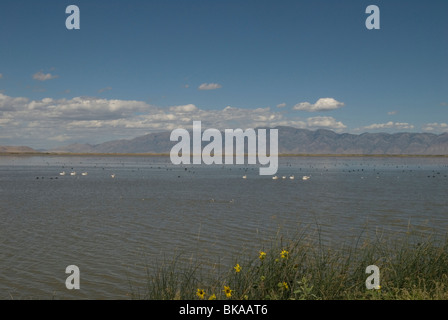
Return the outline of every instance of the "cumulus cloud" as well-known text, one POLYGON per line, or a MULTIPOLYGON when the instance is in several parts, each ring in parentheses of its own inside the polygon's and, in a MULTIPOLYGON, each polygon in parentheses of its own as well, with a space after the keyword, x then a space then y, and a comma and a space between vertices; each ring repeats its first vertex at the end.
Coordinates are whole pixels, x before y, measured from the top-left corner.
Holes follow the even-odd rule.
POLYGON ((0 111, 12 111, 16 109, 17 108, 22 108, 27 104, 29 100, 26 98, 19 97, 17 98, 7 96, 1 93, 0 94, 0 111))
POLYGON ((446 123, 428 123, 424 125, 423 125, 422 129, 424 130, 422 131, 437 132, 448 132, 448 124, 446 123))
POLYGON ((174 106, 169 108, 170 111, 173 112, 193 112, 198 110, 198 109, 195 105, 191 104, 186 104, 188 105, 174 106))
POLYGON ((58 77, 57 75, 53 75, 49 73, 45 74, 43 72, 39 71, 33 75, 33 79, 36 80, 41 81, 45 81, 57 78, 58 77))
POLYGON ((324 128, 338 130, 345 129, 346 127, 342 122, 338 121, 337 121, 332 117, 312 117, 307 119, 307 127, 310 128, 324 128))
POLYGON ((62 135, 52 136, 51 136, 47 139, 52 141, 63 142, 68 141, 72 138, 71 137, 65 134, 60 134, 62 135))
POLYGON ((203 83, 197 88, 200 90, 214 90, 218 89, 222 87, 220 84, 214 83, 203 83))
POLYGON ((130 100, 106 99, 95 97, 75 97, 71 99, 62 99, 46 98, 38 100, 32 100, 21 97, 11 97, 0 93, 0 110, 1 118, 0 125, 3 131, 8 133, 9 140, 0 141, 0 144, 13 144, 28 145, 32 147, 45 148, 57 145, 79 142, 84 143, 98 143, 118 139, 129 139, 152 132, 172 130, 178 128, 190 129, 194 120, 201 120, 204 128, 215 128, 221 130, 229 128, 250 128, 288 126, 311 129, 324 128, 339 131, 346 128, 345 124, 330 117, 313 117, 306 119, 295 117, 288 117, 277 109, 272 110, 268 107, 251 109, 228 106, 219 110, 213 109, 202 109, 193 104, 189 104, 166 107, 157 107, 142 101, 130 100))
POLYGON ((103 119, 124 118, 131 116, 136 112, 142 112, 150 110, 150 106, 144 102, 139 101, 127 100, 102 99, 86 97, 76 97, 72 99, 58 99, 46 98, 39 100, 31 100, 21 97, 15 98, 0 94, 0 110, 12 112, 13 116, 19 119, 33 119, 37 120, 52 119, 67 120, 94 119, 99 120, 103 119))
POLYGON ((281 103, 277 105, 277 108, 282 108, 286 107, 286 103, 281 103))
POLYGON ((308 102, 303 102, 296 104, 293 108, 293 110, 298 110, 311 112, 328 111, 338 109, 344 106, 345 104, 336 100, 332 98, 320 98, 316 103, 312 104, 308 102))
POLYGON ((368 126, 362 127, 365 129, 371 130, 390 129, 396 129, 400 130, 407 129, 413 129, 414 127, 414 125, 408 123, 404 123, 396 122, 388 121, 390 122, 377 124, 372 124, 368 126))

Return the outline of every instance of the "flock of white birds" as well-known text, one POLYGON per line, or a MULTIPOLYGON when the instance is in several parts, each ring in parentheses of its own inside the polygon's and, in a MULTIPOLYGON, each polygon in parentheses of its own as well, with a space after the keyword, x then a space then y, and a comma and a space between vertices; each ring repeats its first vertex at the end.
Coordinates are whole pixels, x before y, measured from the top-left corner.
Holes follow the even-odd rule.
MULTIPOLYGON (((310 179, 311 176, 302 176, 302 180, 306 180, 310 179)), ((290 176, 289 177, 290 180, 294 180, 296 176, 292 175, 290 176)), ((280 178, 277 176, 273 176, 272 178, 273 180, 277 180, 280 178)), ((247 179, 247 175, 243 175, 242 179, 247 179)), ((287 179, 287 176, 282 176, 282 179, 287 179)))
MULTIPOLYGON (((76 171, 74 171, 70 172, 71 177, 72 176, 76 176, 77 175, 76 171)), ((64 176, 67 174, 65 173, 67 172, 63 171, 59 173, 60 176, 64 176)), ((83 176, 87 176, 88 174, 88 172, 82 172, 81 175, 83 176)), ((113 173, 112 175, 111 173, 111 178, 115 178, 115 173, 113 173)))

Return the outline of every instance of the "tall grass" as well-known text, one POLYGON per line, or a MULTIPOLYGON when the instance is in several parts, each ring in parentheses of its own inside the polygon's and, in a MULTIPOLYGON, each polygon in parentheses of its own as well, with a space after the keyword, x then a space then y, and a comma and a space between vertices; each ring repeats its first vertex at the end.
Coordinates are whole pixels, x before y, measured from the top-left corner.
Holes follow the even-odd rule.
POLYGON ((161 262, 147 273, 145 292, 132 292, 132 299, 178 299, 182 300, 201 299, 274 300, 319 299, 325 300, 360 299, 448 299, 448 239, 437 240, 430 236, 415 235, 411 233, 398 237, 386 239, 380 237, 370 240, 359 237, 355 244, 324 245, 319 238, 306 237, 303 233, 289 240, 279 235, 267 246, 251 253, 234 257, 234 264, 223 270, 216 266, 205 266, 198 262, 185 263, 179 255, 161 262), (366 268, 370 265, 377 265, 380 270, 380 289, 367 290, 366 285, 366 268))

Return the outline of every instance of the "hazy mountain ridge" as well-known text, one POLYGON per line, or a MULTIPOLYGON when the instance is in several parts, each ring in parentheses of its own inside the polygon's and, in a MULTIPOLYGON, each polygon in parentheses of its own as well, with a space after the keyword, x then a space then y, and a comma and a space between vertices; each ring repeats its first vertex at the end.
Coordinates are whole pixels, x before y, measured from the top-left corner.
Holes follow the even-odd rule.
POLYGON ((37 153, 38 151, 26 146, 0 146, 0 153, 37 153))
MULTIPOLYGON (((276 127, 279 131, 279 154, 354 154, 377 155, 448 155, 448 132, 439 135, 430 133, 411 133, 407 132, 390 134, 386 133, 364 133, 359 135, 346 133, 340 134, 329 130, 321 129, 314 131, 289 127, 276 127)), ((160 133, 152 133, 129 140, 115 140, 95 145, 85 144, 74 144, 50 150, 54 152, 85 153, 169 153, 171 149, 177 142, 170 141, 170 132, 162 132, 160 133)), ((209 143, 203 142, 203 146, 209 143)))

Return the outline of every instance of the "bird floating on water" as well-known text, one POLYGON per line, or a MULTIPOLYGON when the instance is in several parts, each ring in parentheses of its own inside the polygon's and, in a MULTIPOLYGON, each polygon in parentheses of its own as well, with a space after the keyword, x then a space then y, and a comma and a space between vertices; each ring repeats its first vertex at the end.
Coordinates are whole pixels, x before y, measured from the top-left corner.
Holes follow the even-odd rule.
POLYGON ((71 172, 70 174, 71 176, 75 176, 76 174, 76 172, 71 172))
POLYGON ((309 176, 303 176, 302 178, 303 180, 307 180, 311 177, 309 176))
POLYGON ((115 178, 115 174, 111 174, 111 177, 114 178, 115 178))
POLYGON ((83 176, 87 176, 89 174, 87 172, 83 172, 82 174, 83 176))
POLYGON ((58 174, 61 176, 65 176, 66 172, 65 174, 65 171, 61 172, 58 174))
POLYGON ((278 178, 279 177, 275 176, 271 178, 274 180, 277 180, 278 178))

